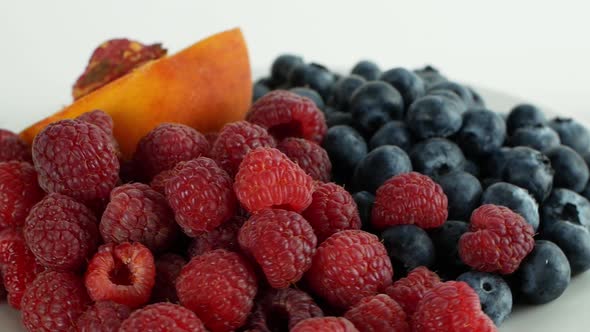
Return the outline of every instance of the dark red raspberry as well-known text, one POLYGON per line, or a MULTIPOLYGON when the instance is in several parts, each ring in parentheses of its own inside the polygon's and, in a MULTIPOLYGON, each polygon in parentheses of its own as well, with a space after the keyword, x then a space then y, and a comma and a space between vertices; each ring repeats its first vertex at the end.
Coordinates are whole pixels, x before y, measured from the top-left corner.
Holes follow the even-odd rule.
POLYGON ((149 249, 139 243, 123 243, 118 245, 112 244, 103 245, 89 262, 85 277, 85 284, 91 298, 95 301, 108 300, 127 305, 132 308, 137 308, 148 302, 153 287, 155 283, 155 268, 154 259, 149 249))
POLYGON ((11 161, 24 161, 31 162, 32 160, 30 147, 16 134, 10 131, 4 129, 0 129, 0 162, 11 161))
POLYGON ((235 195, 232 189, 232 180, 227 173, 217 166, 213 160, 204 157, 200 157, 180 165, 175 169, 176 174, 165 183, 166 197, 176 216, 176 220, 187 235, 194 236, 214 229, 235 215, 237 208, 237 203, 235 195))
POLYGON ((7 298, 7 292, 5 288, 2 280, 0 280, 0 301, 2 301, 7 298))
POLYGON ((79 120, 62 120, 49 125, 35 137, 33 144, 33 161, 39 176, 39 184, 47 192, 67 195, 81 202, 93 204, 97 201, 106 200, 119 179, 119 170, 120 166, 116 150, 107 134, 98 127, 79 120))
POLYGON ((154 252, 161 252, 169 248, 177 235, 178 227, 174 219, 174 215, 163 195, 157 192, 147 185, 139 183, 131 183, 115 188, 111 193, 109 202, 102 216, 99 228, 103 239, 107 243, 140 242, 154 252))
POLYGON ((325 182, 330 181, 332 165, 326 150, 314 142, 300 138, 286 138, 278 144, 277 148, 298 165, 309 175, 315 180, 325 182))
POLYGON ((472 213, 469 226, 469 231, 461 236, 459 240, 459 253, 461 260, 474 269, 485 272, 496 272, 502 274, 509 274, 515 272, 521 262, 532 250, 534 246, 534 231, 531 225, 527 223, 523 217, 506 207, 487 204, 479 207, 472 213))
POLYGON ((207 332, 201 320, 190 310, 179 305, 168 303, 158 303, 147 306, 132 313, 130 317, 124 321, 119 331, 120 332, 207 332))
POLYGON ((310 99, 300 96, 292 92, 283 90, 276 90, 268 93, 256 101, 246 115, 246 120, 265 128, 276 138, 280 140, 287 137, 301 137, 313 141, 317 143, 321 143, 326 133, 327 129, 324 115, 310 99))
POLYGON ((114 124, 112 119, 110 115, 100 110, 96 110, 88 112, 82 114, 75 119, 77 119, 97 126, 101 129, 111 137, 113 136, 113 132, 114 124))
POLYGON ((178 298, 175 286, 176 280, 185 264, 187 263, 184 258, 176 254, 169 253, 159 256, 155 261, 156 274, 155 279, 155 284, 152 291, 151 297, 151 301, 155 303, 158 302, 171 302, 175 303, 178 302, 178 298))
POLYGON ((341 317, 317 317, 315 318, 310 318, 302 321, 295 326, 290 332, 360 332, 350 321, 345 318, 341 317))
POLYGON ((12 161, 10 162, 0 162, 0 229, 11 227, 21 227, 23 224, 32 206, 42 199, 45 193, 38 185, 36 172, 32 165, 27 162, 12 161))
POLYGON ((179 162, 174 168, 167 170, 161 172, 154 176, 150 183, 150 187, 165 196, 165 183, 177 173, 177 170, 181 168, 186 162, 179 162))
POLYGON ((210 133, 205 133, 204 135, 209 143, 210 147, 214 147, 213 146, 219 134, 218 132, 208 132, 210 133))
POLYGON ((464 332, 472 331, 483 332, 492 332, 497 330, 490 318, 482 311, 479 299, 476 293, 467 283, 463 282, 450 281, 448 282, 440 283, 424 294, 423 298, 420 302, 414 315, 412 321, 412 331, 431 332, 447 331, 464 332))
POLYGON ((446 220, 448 215, 448 200, 441 187, 431 179, 429 177, 416 172, 411 172, 395 176, 386 181, 376 192, 376 197, 372 213, 371 224, 378 229, 382 229, 392 225, 409 224, 414 224, 419 227, 424 228, 433 228, 441 226, 446 220))
POLYGON ((188 248, 188 256, 191 258, 212 250, 219 249, 226 249, 224 250, 239 252, 238 232, 246 220, 246 217, 234 216, 229 220, 208 233, 204 233, 195 237, 188 248))
POLYGON ((193 258, 182 270, 176 282, 177 291, 181 304, 196 313, 210 331, 217 332, 232 331, 244 325, 253 305, 257 289, 257 282, 255 273, 247 260, 236 253, 218 249, 193 258))
POLYGON ((320 243, 333 234, 339 231, 349 229, 361 229, 361 222, 358 210, 357 205, 351 195, 342 187, 333 183, 322 183, 317 185, 312 197, 312 202, 306 210, 302 214, 304 218, 308 221, 313 228, 320 243))
POLYGON ((204 135, 192 128, 185 125, 174 123, 163 123, 156 127, 140 140, 133 158, 137 170, 140 170, 144 178, 149 180, 162 171, 173 168, 179 161, 187 161, 202 156, 206 156, 210 149, 209 143, 204 135))
POLYGON ((405 278, 401 278, 385 289, 385 293, 395 300, 403 308, 407 315, 411 317, 414 313, 419 302, 425 293, 433 287, 441 282, 437 274, 431 271, 427 268, 422 266, 414 269, 405 278))
POLYGON ((265 208, 282 208, 300 213, 311 203, 314 186, 313 179, 279 150, 272 148, 257 148, 246 155, 241 164, 235 179, 234 188, 239 201, 246 210, 251 213, 259 211, 265 208))
POLYGON ((264 209, 253 215, 247 220, 240 230, 238 236, 240 247, 255 259, 262 269, 270 285, 274 288, 285 288, 300 280, 303 275, 310 267, 317 243, 317 239, 311 226, 302 216, 294 212, 278 209, 264 209))
POLYGON ((318 248, 311 267, 306 274, 306 278, 313 291, 334 306, 346 309, 355 304, 364 297, 375 295, 392 283, 393 270, 390 259, 384 246, 375 235, 359 230, 346 230, 334 234, 324 241, 318 248))
POLYGON ((225 170, 230 176, 234 177, 238 170, 240 164, 244 157, 252 150, 259 147, 275 147, 276 143, 274 139, 264 128, 246 121, 240 121, 227 124, 221 130, 217 139, 213 145, 211 152, 211 156, 221 168, 225 170))
POLYGON ((90 306, 78 319, 76 326, 78 332, 118 332, 122 322, 129 317, 131 311, 129 307, 112 301, 99 301, 90 306))
POLYGON ((344 317, 354 324, 357 329, 364 332, 383 332, 387 331, 398 332, 410 332, 406 314, 399 304, 394 300, 388 296, 383 294, 373 296, 364 298, 355 305, 344 314, 344 317))
POLYGON ((79 276, 68 272, 47 271, 40 274, 27 289, 22 300, 22 320, 25 327, 28 331, 50 331, 54 332, 62 331, 67 332, 75 330, 75 325, 80 315, 85 312, 90 302, 82 281, 79 276))

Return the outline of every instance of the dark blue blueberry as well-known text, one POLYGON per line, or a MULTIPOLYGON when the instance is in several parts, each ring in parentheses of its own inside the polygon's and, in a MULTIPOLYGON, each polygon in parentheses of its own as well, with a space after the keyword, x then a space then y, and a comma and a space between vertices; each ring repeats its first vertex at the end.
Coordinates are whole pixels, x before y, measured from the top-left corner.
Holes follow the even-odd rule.
POLYGON ((381 73, 379 67, 373 62, 364 60, 357 63, 352 69, 351 74, 359 75, 369 81, 377 80, 381 73))
POLYGON ((515 130, 509 140, 509 144, 512 146, 527 146, 543 152, 560 144, 560 138, 556 131, 550 127, 545 125, 535 125, 533 126, 522 127, 515 130))
POLYGON ((253 88, 253 93, 252 98, 253 102, 254 102, 264 95, 270 91, 269 87, 266 83, 265 79, 261 79, 254 83, 253 88))
POLYGON ((549 229, 555 224, 561 221, 566 221, 583 226, 590 230, 590 202, 584 197, 568 189, 556 188, 541 206, 541 230, 549 229))
POLYGON ((358 129, 365 134, 371 135, 386 123, 392 120, 399 120, 403 118, 404 112, 403 101, 401 96, 398 91, 385 82, 377 81, 367 82, 367 83, 356 89, 350 100, 350 104, 349 108, 351 112, 358 129))
POLYGON ((446 98, 456 104, 455 107, 461 114, 467 111, 468 108, 464 101, 456 94, 449 90, 434 90, 436 91, 431 91, 427 92, 426 96, 438 96, 446 98))
POLYGON ((354 91, 365 83, 366 81, 363 77, 356 75, 352 75, 343 77, 336 82, 333 88, 333 93, 332 95, 334 103, 336 106, 343 110, 348 110, 349 102, 354 91))
POLYGON ((411 133, 409 129, 404 122, 398 121, 392 121, 387 123, 382 127, 374 134, 370 140, 369 145, 370 149, 374 149, 380 146, 385 145, 394 145, 399 147, 406 151, 409 150, 413 143, 413 138, 411 133))
POLYGON ((414 169, 418 172, 422 173, 431 177, 436 177, 458 170, 463 170, 465 162, 465 158, 460 148, 454 143, 446 139, 440 138, 433 138, 414 145, 411 150, 410 155, 414 169))
POLYGON ((356 166, 367 154, 367 144, 361 135, 351 127, 343 125, 339 125, 329 128, 322 143, 323 148, 327 151, 332 164, 332 172, 335 177, 341 177, 348 180, 351 177, 356 166))
POLYGON ((387 82, 400 92, 404 101, 404 104, 406 109, 417 99, 425 95, 425 85, 421 78, 415 73, 403 68, 395 68, 384 72, 380 75, 380 80, 387 82))
POLYGON ((560 138, 561 144, 566 145, 572 148, 582 155, 586 153, 590 150, 590 134, 585 126, 574 120, 567 118, 554 118, 549 124, 558 134, 560 138))
POLYGON ((442 188, 448 199, 448 207, 449 219, 469 220, 472 211, 480 205, 480 203, 482 192, 482 187, 478 179, 469 173, 462 171, 455 171, 439 177, 436 180, 442 188))
POLYGON ((367 191, 374 193, 385 181, 394 176, 403 173, 407 173, 412 171, 412 165, 410 159, 406 153, 398 147, 389 145, 385 145, 377 148, 368 153, 357 165, 354 172, 353 181, 353 190, 358 191, 367 191))
POLYGON ((579 194, 581 195, 587 199, 590 200, 590 182, 588 182, 585 187, 584 190, 579 194))
POLYGON ((536 232, 539 226, 539 210, 538 205, 534 198, 525 190, 512 184, 504 182, 497 182, 486 188, 482 196, 481 204, 491 204, 504 206, 509 208, 523 217, 533 228, 536 232))
POLYGON ((521 104, 514 107, 510 112, 506 120, 507 130, 508 134, 510 135, 516 131, 519 128, 530 126, 543 125, 547 123, 545 116, 541 110, 534 106, 529 104, 521 104))
POLYGON ((429 88, 429 92, 440 90, 447 90, 452 92, 459 96, 468 107, 473 105, 473 96, 470 90, 464 86, 455 82, 445 81, 446 82, 441 82, 434 85, 429 88))
POLYGON ((485 101, 477 91, 470 87, 467 87, 467 89, 471 92, 473 99, 473 103, 471 104, 475 107, 481 108, 485 108, 485 101))
POLYGON ((574 190, 572 191, 580 192, 584 189, 590 176, 588 167, 583 158, 575 151, 572 148, 562 145, 546 150, 545 154, 550 158, 552 168, 555 170, 554 181, 555 187, 559 187, 574 190))
POLYGON ((477 163, 474 161, 470 159, 466 159, 464 166, 464 171, 465 171, 473 175, 474 176, 479 178, 481 173, 480 174, 480 169, 477 163))
POLYGON ((438 263, 437 266, 442 267, 449 267, 460 270, 467 269, 467 267, 460 258, 458 252, 458 242, 461 236, 468 231, 468 223, 461 221, 451 220, 447 220, 441 227, 430 230, 430 235, 436 250, 438 263))
POLYGON ((518 295, 527 302, 534 304, 542 304, 550 302, 561 296, 570 283, 571 275, 570 266, 566 257, 562 250, 555 244, 549 241, 541 240, 537 240, 533 251, 524 259, 516 273, 516 285, 518 295))
POLYGON ((332 126, 342 125, 353 126, 354 120, 353 122, 352 116, 351 114, 347 112, 333 111, 325 114, 326 123, 328 127, 334 127, 332 126))
POLYGON ((461 110, 459 104, 447 98, 433 95, 429 95, 418 99, 411 105, 407 112, 406 121, 417 138, 424 139, 435 137, 448 137, 458 132, 462 124, 461 110))
POLYGON ((424 82, 427 89, 430 87, 435 85, 439 83, 447 81, 447 78, 442 75, 437 69, 429 65, 428 65, 423 68, 414 70, 417 75, 421 77, 424 82))
POLYGON ((482 169, 487 177, 495 178, 497 179, 501 178, 511 152, 512 148, 507 147, 503 147, 493 153, 482 161, 482 169))
POLYGON ((366 191, 355 192, 352 196, 357 205, 359 213, 362 223, 362 229, 368 231, 372 230, 371 226, 371 222, 372 210, 375 199, 374 195, 366 191))
POLYGON ((304 64, 303 59, 298 56, 290 54, 284 54, 277 57, 274 61, 271 67, 271 79, 272 83, 271 87, 276 87, 282 85, 288 81, 290 73, 296 66, 304 64))
POLYGON ((584 226, 577 223, 564 220, 559 220, 549 223, 553 225, 546 229, 544 228, 541 234, 542 238, 553 242, 560 247, 568 259, 571 269, 572 275, 575 275, 590 269, 590 232, 587 227, 584 226))
POLYGON ((323 99, 319 93, 314 90, 304 87, 294 87, 296 88, 291 88, 290 91, 300 96, 308 98, 314 102, 317 107, 321 110, 325 109, 325 104, 323 99))
POLYGON ((506 137, 506 126, 504 121, 497 113, 487 110, 471 110, 463 114, 463 124, 457 136, 457 141, 467 155, 478 156, 483 156, 488 155, 500 149, 503 144, 506 137))
POLYGON ((322 96, 323 100, 328 100, 333 85, 335 81, 334 75, 324 67, 320 65, 312 63, 313 64, 300 64, 293 68, 289 76, 289 83, 291 87, 308 87, 318 92, 322 96))
POLYGON ((539 202, 543 202, 549 195, 553 186, 553 179, 554 171, 551 166, 550 160, 545 155, 538 151, 527 147, 515 147, 509 151, 504 169, 502 171, 502 179, 507 182, 514 184, 529 191, 535 198, 539 202))
POLYGON ((474 271, 470 271, 459 276, 456 280, 466 282, 472 288, 473 288, 479 297, 482 309, 492 320, 497 327, 508 317, 512 310, 513 300, 510 288, 503 278, 497 275, 489 273, 474 271))
POLYGON ((490 177, 486 178, 483 178, 481 181, 482 188, 485 190, 494 184, 500 182, 502 182, 502 180, 496 178, 490 177))
POLYGON ((399 272, 403 275, 417 267, 421 266, 432 267, 435 262, 435 250, 432 241, 426 232, 422 229, 414 225, 398 225, 385 229, 382 234, 383 243, 387 250, 393 265, 394 271, 399 272))

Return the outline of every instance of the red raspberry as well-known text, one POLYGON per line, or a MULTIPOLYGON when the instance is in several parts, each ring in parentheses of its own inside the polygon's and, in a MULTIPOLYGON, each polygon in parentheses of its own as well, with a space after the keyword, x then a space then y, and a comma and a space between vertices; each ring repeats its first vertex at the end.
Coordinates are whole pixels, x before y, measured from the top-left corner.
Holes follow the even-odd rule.
POLYGON ((0 229, 11 227, 21 227, 23 224, 32 206, 42 199, 45 193, 38 185, 36 172, 32 165, 27 162, 12 161, 10 162, 0 162, 0 229))
POLYGON ((255 273, 247 261, 238 254, 218 249, 193 258, 182 270, 176 282, 177 292, 182 305, 195 312, 209 330, 213 332, 224 331, 232 331, 244 325, 253 305, 257 289, 257 282, 255 273))
POLYGON ((399 304, 388 296, 383 294, 373 296, 364 298, 355 305, 344 314, 344 317, 354 324, 357 329, 364 332, 382 332, 386 331, 403 332, 410 332, 406 314, 399 304))
POLYGON ((7 292, 5 288, 2 280, 0 280, 0 300, 3 300, 7 298, 7 292))
POLYGON ((246 210, 251 213, 259 211, 265 208, 281 208, 294 211, 299 213, 309 206, 311 202, 314 184, 313 179, 279 150, 272 148, 257 148, 246 155, 241 164, 235 179, 234 188, 239 201, 246 210))
POLYGON ((244 157, 252 150, 259 147, 275 147, 276 143, 274 139, 264 128, 246 121, 240 121, 227 124, 221 130, 217 139, 213 145, 211 152, 212 157, 222 169, 224 169, 230 176, 234 177, 238 170, 240 164, 244 157))
POLYGON ((294 212, 277 209, 264 209, 250 217, 241 228, 238 235, 238 240, 242 249, 252 256, 261 267, 270 285, 274 288, 285 288, 298 281, 309 268, 311 264, 317 242, 313 229, 302 216, 294 212))
POLYGON ((364 297, 375 295, 392 283, 393 269, 385 247, 375 235, 359 230, 344 230, 329 237, 319 246, 313 260, 312 265, 306 274, 306 278, 313 291, 334 306, 342 308, 348 308, 364 297))
POLYGON ((315 318, 310 318, 302 321, 296 325, 290 332, 360 332, 350 321, 345 318, 341 317, 317 317, 315 318))
POLYGON ((534 246, 534 231, 531 225, 526 222, 523 217, 506 207, 487 204, 479 207, 472 213, 469 226, 469 231, 461 236, 459 240, 459 253, 461 260, 474 269, 485 272, 496 272, 502 274, 509 274, 515 272, 521 262, 532 250, 534 246))
POLYGON ((179 162, 174 168, 167 170, 161 172, 154 176, 150 183, 150 187, 165 196, 165 186, 166 182, 176 174, 178 169, 179 169, 187 162, 179 162))
POLYGON ((398 303, 410 317, 413 315, 419 302, 425 293, 433 287, 441 282, 437 274, 429 270, 428 268, 422 266, 414 269, 405 278, 401 278, 385 289, 385 293, 388 295, 398 303))
POLYGON ((239 246, 237 236, 238 236, 238 232, 246 220, 246 217, 234 216, 229 220, 213 230, 207 233, 204 233, 194 238, 188 249, 188 256, 191 258, 216 249, 224 249, 230 251, 239 252, 239 246))
POLYGON ((98 251, 90 261, 85 276, 85 284, 91 298, 95 301, 108 300, 127 305, 132 308, 140 307, 148 301, 155 282, 155 268, 154 259, 149 249, 139 243, 123 243, 118 245, 110 244, 101 246, 98 251))
POLYGON ((187 161, 202 156, 206 156, 210 149, 209 143, 204 135, 192 128, 185 125, 174 123, 164 123, 159 125, 142 138, 138 144, 133 160, 137 168, 146 179, 150 179, 162 171, 173 168, 179 161, 187 161))
POLYGON ((84 312, 78 319, 76 326, 78 332, 117 332, 123 321, 128 318, 131 312, 130 307, 110 301, 100 301, 95 303, 84 312))
POLYGON ((235 215, 237 208, 237 202, 232 187, 232 180, 227 173, 217 166, 213 160, 204 157, 200 157, 180 165, 175 169, 176 174, 165 183, 166 196, 170 205, 174 211, 178 223, 187 235, 194 236, 214 229, 235 215))
POLYGON ((317 144, 308 140, 300 138, 286 138, 278 144, 277 148, 298 165, 309 175, 315 180, 325 182, 330 181, 332 165, 326 150, 317 144))
POLYGON ((326 133, 327 129, 324 115, 317 107, 314 102, 307 98, 299 96, 293 92, 281 90, 276 90, 268 93, 256 101, 246 115, 246 120, 265 128, 276 138, 280 140, 287 137, 301 137, 313 141, 317 143, 321 143, 326 133))
POLYGON ((441 331, 458 332, 467 332, 471 331, 484 332, 498 331, 497 330, 490 318, 482 311, 479 299, 474 290, 467 284, 463 282, 450 281, 448 282, 440 283, 424 294, 423 298, 419 303, 412 320, 412 327, 413 331, 427 332, 437 332, 441 331))
POLYGON ((178 302, 178 297, 176 293, 175 283, 182 269, 187 262, 184 258, 176 254, 169 253, 161 256, 156 259, 155 264, 156 273, 155 280, 155 284, 152 291, 151 297, 151 301, 155 303, 158 302, 178 302))
POLYGON ((112 119, 110 115, 100 110, 96 110, 88 112, 79 115, 76 119, 78 120, 93 124, 93 125, 97 126, 101 129, 111 137, 113 136, 113 130, 114 124, 112 119))
POLYGON ((16 134, 10 131, 4 129, 0 129, 0 162, 11 161, 25 161, 30 162, 32 161, 31 154, 31 150, 29 146, 16 134))
POLYGON ((35 137, 33 144, 33 161, 39 176, 39 184, 46 191, 59 193, 70 196, 80 202, 93 204, 98 201, 107 199, 111 191, 118 182, 120 165, 115 147, 111 144, 110 137, 98 127, 79 120, 62 120, 49 125, 35 137))
POLYGON ((210 133, 205 133, 204 135, 209 143, 210 147, 214 147, 213 146, 219 134, 218 132, 208 132, 210 133))
POLYGON ((395 176, 386 181, 377 191, 371 220, 373 226, 378 229, 383 229, 389 226, 404 224, 414 224, 419 227, 424 228, 435 228, 440 226, 446 221, 448 214, 448 200, 441 187, 431 179, 429 177, 416 172, 411 172, 395 176))
POLYGON ((139 183, 132 183, 123 185, 114 189, 111 193, 109 202, 102 216, 99 228, 103 239, 107 243, 140 242, 154 252, 161 252, 170 247, 177 234, 177 225, 172 211, 163 195, 152 189, 147 185, 139 183))
POLYGON ((357 205, 351 195, 342 187, 333 183, 322 183, 317 185, 312 197, 312 202, 306 210, 302 214, 314 229, 320 243, 333 234, 339 231, 349 229, 361 229, 361 222, 358 210, 357 205))
POLYGON ((25 327, 28 331, 62 331, 66 332, 75 330, 75 325, 79 317, 87 308, 90 302, 82 281, 79 276, 68 272, 47 271, 40 274, 27 289, 22 300, 22 320, 25 327))
POLYGON ((158 303, 147 306, 132 313, 130 317, 124 321, 118 332, 207 332, 201 320, 190 310, 179 305, 168 303, 158 303))

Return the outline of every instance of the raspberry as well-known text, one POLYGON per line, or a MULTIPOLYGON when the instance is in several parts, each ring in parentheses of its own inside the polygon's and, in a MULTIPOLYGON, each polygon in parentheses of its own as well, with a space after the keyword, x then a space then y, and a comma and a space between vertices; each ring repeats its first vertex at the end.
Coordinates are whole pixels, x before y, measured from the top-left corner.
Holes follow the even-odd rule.
POLYGON ((227 124, 221 130, 217 139, 213 145, 211 152, 212 157, 220 167, 233 177, 237 172, 240 164, 244 157, 252 150, 259 147, 275 147, 276 143, 274 139, 264 128, 246 121, 240 121, 227 124))
POLYGON ((82 281, 79 276, 68 272, 47 271, 40 274, 30 285, 27 289, 22 300, 22 320, 25 327, 28 331, 71 331, 75 330, 75 324, 80 315, 86 310, 90 302, 82 281))
POLYGON ((210 147, 214 147, 213 146, 219 134, 218 132, 211 132, 203 134, 209 143, 210 147))
POLYGON ((188 249, 188 256, 191 258, 216 249, 224 249, 230 251, 239 252, 239 246, 237 236, 238 236, 238 232, 246 220, 246 217, 234 216, 229 220, 213 230, 207 233, 204 233, 194 238, 188 249))
POLYGON ((154 252, 160 252, 170 247, 177 234, 177 226, 175 222, 173 213, 163 195, 152 189, 147 185, 139 183, 132 183, 123 185, 114 189, 111 193, 109 202, 102 216, 99 228, 103 239, 107 243, 140 242, 154 252))
POLYGON ((147 331, 154 332, 166 332, 170 331, 179 332, 207 332, 201 320, 191 311, 179 305, 168 303, 158 303, 147 306, 132 313, 130 317, 123 322, 119 331, 122 332, 143 332, 147 331))
POLYGON ((4 129, 0 129, 0 162, 13 161, 24 161, 31 162, 32 160, 30 147, 22 140, 19 136, 12 132, 4 129))
POLYGON ((109 137, 113 137, 113 130, 114 124, 112 119, 110 115, 100 110, 96 110, 88 112, 82 114, 75 119, 86 122, 97 126, 105 132, 109 137))
POLYGON ((435 228, 440 226, 446 221, 448 214, 448 200, 441 187, 428 177, 416 172, 410 172, 397 175, 389 179, 377 190, 375 202, 372 213, 372 225, 379 230, 393 225, 408 224, 414 224, 419 227, 424 228, 435 228))
POLYGON ((330 181, 332 165, 327 152, 322 147, 315 143, 301 138, 286 138, 278 144, 277 148, 298 165, 309 175, 315 180, 325 182, 330 181))
POLYGON ((146 247, 139 243, 123 243, 118 245, 108 244, 101 246, 98 251, 90 261, 85 276, 85 284, 90 296, 94 301, 109 300, 136 308, 144 304, 148 301, 155 282, 155 266, 152 254, 146 247))
POLYGON ((313 179, 279 150, 272 148, 257 148, 249 153, 242 162, 235 179, 234 188, 239 201, 248 212, 254 212, 273 207, 300 212, 307 208, 311 202, 314 184, 313 179))
POLYGON ((33 161, 38 174, 40 187, 50 193, 54 192, 67 195, 83 203, 94 203, 108 198, 110 191, 116 186, 120 166, 115 147, 111 144, 110 137, 98 127, 79 120, 62 120, 49 125, 34 138, 33 145, 33 161))
POLYGON ((423 298, 419 303, 412 320, 412 327, 413 331, 427 332, 451 331, 471 331, 484 332, 488 331, 492 332, 497 330, 490 318, 482 311, 479 299, 476 293, 469 285, 464 282, 449 281, 449 282, 440 283, 425 293, 423 298))
POLYGON ((178 297, 176 293, 175 282, 183 266, 187 263, 184 258, 175 254, 169 253, 161 256, 156 259, 155 264, 156 273, 155 280, 155 284, 152 291, 151 298, 151 302, 178 302, 178 297))
POLYGON ((209 143, 203 134, 192 128, 185 125, 173 123, 163 123, 156 127, 140 140, 133 158, 135 164, 138 169, 146 179, 151 179, 160 172, 173 168, 179 161, 186 161, 203 156, 207 155, 210 148, 209 143))
POLYGON ((349 229, 361 229, 361 221, 356 203, 350 194, 342 187, 333 183, 322 183, 317 185, 312 197, 312 202, 306 210, 301 213, 314 229, 320 243, 333 234, 339 231, 349 229))
POLYGON ((313 141, 317 143, 321 143, 327 131, 327 127, 323 113, 318 109, 314 102, 307 98, 299 96, 292 92, 281 90, 276 90, 268 93, 256 101, 246 115, 246 120, 265 128, 276 138, 280 140, 287 137, 301 137, 313 141))
POLYGON ((261 267, 270 285, 274 288, 285 288, 298 281, 309 268, 311 264, 317 242, 313 229, 302 216, 294 212, 277 209, 264 209, 249 218, 239 231, 238 240, 242 249, 252 255, 256 261, 261 267))
POLYGON ((345 318, 339 317, 317 317, 315 318, 310 318, 302 321, 295 326, 290 332, 360 332, 350 321, 345 318))
POLYGON ((441 282, 437 274, 429 270, 428 268, 422 266, 414 269, 405 278, 401 278, 385 289, 385 293, 397 302, 403 309, 410 318, 414 313, 419 302, 425 293, 433 287, 441 282))
POLYGON ((255 273, 247 261, 238 254, 218 249, 193 258, 182 270, 176 282, 177 292, 182 305, 195 312, 209 330, 213 332, 224 331, 232 331, 244 325, 252 308, 257 289, 257 282, 255 273))
POLYGON ((175 170, 176 174, 165 183, 166 197, 176 216, 176 220, 187 235, 193 236, 212 230, 236 214, 237 202, 232 187, 232 179, 209 158, 200 157, 180 165, 175 170))
POLYGON ((178 169, 187 162, 179 162, 174 168, 167 170, 161 172, 154 176, 150 183, 150 187, 165 196, 165 186, 166 182, 176 174, 178 169))
POLYGON ((506 207, 487 204, 479 207, 472 213, 468 231, 459 238, 459 255, 462 261, 474 269, 485 272, 497 272, 501 274, 509 274, 515 272, 521 262, 532 250, 534 246, 534 229, 527 223, 523 217, 506 207))
POLYGON ((344 314, 344 317, 354 324, 355 327, 361 331, 372 332, 390 331, 401 332, 409 332, 410 330, 407 320, 406 314, 399 304, 388 296, 383 294, 363 298, 355 305, 344 314))
POLYGON ((359 230, 344 230, 329 237, 319 246, 313 260, 312 265, 306 274, 306 278, 313 291, 334 306, 342 308, 348 308, 364 297, 375 295, 392 283, 393 270, 390 259, 384 246, 375 235, 359 230))
POLYGON ((37 180, 37 174, 32 165, 26 162, 13 161, 9 162, 0 162, 0 229, 11 227, 18 227, 22 226, 32 206, 42 199, 44 192, 38 185, 37 180))
POLYGON ((85 311, 78 319, 76 326, 78 332, 117 332, 123 321, 129 317, 131 310, 127 306, 110 301, 99 301, 94 304, 85 311))

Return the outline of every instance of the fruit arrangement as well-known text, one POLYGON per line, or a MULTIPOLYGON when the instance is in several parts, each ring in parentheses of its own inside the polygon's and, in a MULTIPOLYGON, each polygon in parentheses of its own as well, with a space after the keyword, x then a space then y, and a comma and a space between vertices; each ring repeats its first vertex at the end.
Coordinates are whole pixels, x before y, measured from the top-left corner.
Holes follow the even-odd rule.
POLYGON ((589 185, 590 133, 576 120, 557 118, 549 121, 535 105, 516 105, 506 116, 487 110, 481 97, 472 88, 450 81, 432 67, 410 71, 400 67, 382 72, 373 62, 361 61, 345 77, 294 55, 280 55, 272 65, 270 74, 251 85, 240 31, 233 30, 210 38, 168 58, 160 45, 145 45, 127 40, 114 40, 99 46, 73 90, 76 102, 18 135, 6 130, 0 131, 0 270, 8 304, 21 311, 23 326, 30 331, 243 331, 256 332, 295 331, 348 332, 361 331, 496 331, 517 303, 541 304, 556 300, 570 283, 571 277, 590 269, 590 189, 589 185))

